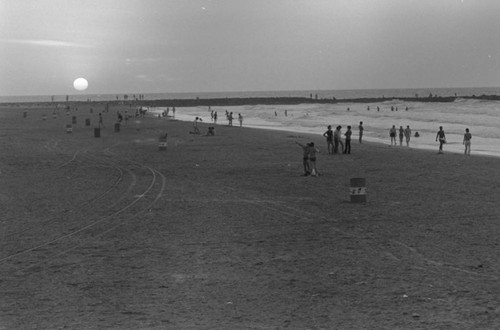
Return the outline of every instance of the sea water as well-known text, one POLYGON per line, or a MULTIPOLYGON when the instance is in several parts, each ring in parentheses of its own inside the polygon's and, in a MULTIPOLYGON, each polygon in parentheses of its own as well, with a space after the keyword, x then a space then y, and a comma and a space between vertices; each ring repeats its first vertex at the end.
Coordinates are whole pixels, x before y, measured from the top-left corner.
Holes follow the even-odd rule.
MULTIPOLYGON (((358 126, 362 121, 364 129, 363 140, 390 145, 389 129, 394 125, 398 128, 397 147, 406 147, 406 142, 399 146, 399 128, 410 126, 412 133, 410 148, 437 150, 436 134, 440 126, 445 130, 447 142, 444 147, 445 152, 464 153, 463 136, 467 127, 472 134, 472 154, 500 156, 500 102, 468 99, 458 99, 454 102, 406 102, 397 100, 375 103, 302 104, 296 105, 257 105, 222 107, 194 107, 176 108, 175 120, 194 121, 195 117, 201 117, 204 123, 212 123, 211 110, 218 113, 217 125, 228 125, 225 112, 233 112, 233 126, 239 126, 238 113, 243 116, 243 126, 268 129, 317 134, 320 138, 330 124, 334 130, 337 125, 342 125, 342 134, 346 131, 349 124, 353 129, 353 141, 356 142, 359 133, 358 126), (419 132, 419 137, 415 137, 415 132, 419 132)), ((159 113, 167 110, 166 108, 154 108, 152 112, 159 113)), ((353 152, 355 152, 355 143, 353 143, 353 152)))
POLYGON ((78 101, 82 102, 89 101, 132 101, 139 97, 139 95, 143 96, 143 100, 176 99, 186 99, 235 98, 278 97, 297 97, 335 99, 377 98, 416 97, 428 97, 429 95, 445 97, 455 96, 490 95, 500 95, 500 87, 476 87, 472 88, 428 88, 406 89, 364 89, 342 90, 303 90, 281 91, 243 91, 213 92, 190 92, 176 93, 172 92, 158 93, 139 93, 117 94, 88 94, 82 93, 66 95, 44 95, 0 96, 0 103, 31 102, 57 102, 78 101))

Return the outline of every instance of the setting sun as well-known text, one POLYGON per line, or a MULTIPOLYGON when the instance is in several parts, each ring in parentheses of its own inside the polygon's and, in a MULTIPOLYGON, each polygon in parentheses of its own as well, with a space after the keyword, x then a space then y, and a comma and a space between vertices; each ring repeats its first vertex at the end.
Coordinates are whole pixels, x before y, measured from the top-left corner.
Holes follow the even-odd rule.
POLYGON ((88 87, 88 81, 84 78, 78 78, 74 80, 73 85, 75 89, 79 91, 83 91, 87 89, 88 87))

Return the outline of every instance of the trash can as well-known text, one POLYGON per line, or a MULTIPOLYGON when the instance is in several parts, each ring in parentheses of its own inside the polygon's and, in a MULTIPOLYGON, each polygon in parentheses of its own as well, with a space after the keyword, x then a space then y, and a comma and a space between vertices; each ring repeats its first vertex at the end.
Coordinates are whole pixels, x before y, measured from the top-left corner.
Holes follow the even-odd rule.
POLYGON ((90 124, 90 119, 88 118, 86 119, 85 120, 85 126, 90 126, 91 122, 90 124))
POLYGON ((99 138, 100 136, 100 128, 94 128, 94 136, 95 138, 99 138))
POLYGON ((164 135, 159 138, 158 150, 161 151, 166 151, 167 147, 167 134, 164 135))
POLYGON ((350 201, 353 203, 365 203, 366 201, 366 182, 365 178, 351 178, 350 181, 350 201))

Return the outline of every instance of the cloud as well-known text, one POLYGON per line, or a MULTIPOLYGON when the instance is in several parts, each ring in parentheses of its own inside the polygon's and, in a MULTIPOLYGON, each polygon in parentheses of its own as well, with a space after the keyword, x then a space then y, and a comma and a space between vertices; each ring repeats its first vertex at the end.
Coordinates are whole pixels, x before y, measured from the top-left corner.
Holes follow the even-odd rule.
POLYGON ((16 39, 2 39, 1 42, 15 44, 31 45, 35 46, 50 47, 58 47, 81 48, 93 48, 93 46, 88 45, 69 42, 60 41, 56 40, 38 40, 16 39))
POLYGON ((126 58, 125 60, 125 64, 130 65, 130 64, 141 63, 150 63, 159 62, 165 60, 164 58, 126 58))
POLYGON ((137 78, 143 81, 148 82, 153 82, 155 81, 153 77, 149 75, 141 74, 137 75, 136 74, 136 78, 137 78))

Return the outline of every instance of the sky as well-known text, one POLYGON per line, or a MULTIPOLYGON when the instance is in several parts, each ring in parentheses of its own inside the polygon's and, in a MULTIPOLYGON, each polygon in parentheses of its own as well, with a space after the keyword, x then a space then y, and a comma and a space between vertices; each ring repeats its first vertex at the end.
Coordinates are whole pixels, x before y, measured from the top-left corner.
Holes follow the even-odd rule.
POLYGON ((111 94, 136 93, 252 91, 465 87, 500 87, 500 0, 0 0, 0 96, 24 95, 111 94), (86 78, 90 86, 81 93, 73 88, 73 82, 78 77, 86 78))

